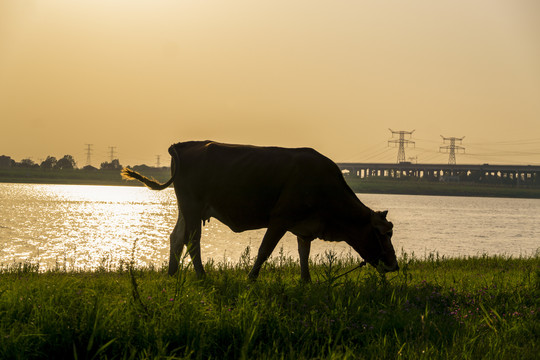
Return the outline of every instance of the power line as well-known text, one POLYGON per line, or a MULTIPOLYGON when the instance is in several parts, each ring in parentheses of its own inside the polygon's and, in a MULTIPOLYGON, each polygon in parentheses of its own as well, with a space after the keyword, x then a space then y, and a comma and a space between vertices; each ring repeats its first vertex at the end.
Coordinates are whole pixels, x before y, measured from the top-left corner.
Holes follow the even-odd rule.
MULTIPOLYGON (((378 152, 383 143, 382 142, 380 143, 374 144, 367 146, 363 149, 351 155, 346 159, 344 161, 346 162, 353 161, 359 158, 365 159, 364 158, 372 155, 373 153, 378 152)), ((384 146, 386 149, 386 141, 384 141, 384 146)))
POLYGON ((540 139, 522 139, 518 140, 509 140, 501 141, 485 142, 471 143, 469 144, 478 145, 505 145, 512 146, 516 145, 519 146, 523 145, 540 144, 540 139))
POLYGON ((371 155, 364 158, 365 161, 372 160, 379 158, 382 156, 385 156, 389 151, 388 147, 383 149, 379 149, 376 153, 374 153, 371 155))

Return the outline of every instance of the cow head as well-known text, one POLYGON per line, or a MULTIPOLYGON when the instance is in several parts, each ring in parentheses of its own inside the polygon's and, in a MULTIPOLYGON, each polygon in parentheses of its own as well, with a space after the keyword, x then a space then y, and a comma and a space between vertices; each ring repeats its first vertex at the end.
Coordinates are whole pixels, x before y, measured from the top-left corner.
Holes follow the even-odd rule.
POLYGON ((365 259, 365 261, 375 267, 380 273, 395 271, 399 269, 394 249, 391 241, 393 224, 386 219, 388 211, 378 212, 371 213, 369 222, 360 228, 360 232, 355 234, 355 238, 348 243, 365 259))

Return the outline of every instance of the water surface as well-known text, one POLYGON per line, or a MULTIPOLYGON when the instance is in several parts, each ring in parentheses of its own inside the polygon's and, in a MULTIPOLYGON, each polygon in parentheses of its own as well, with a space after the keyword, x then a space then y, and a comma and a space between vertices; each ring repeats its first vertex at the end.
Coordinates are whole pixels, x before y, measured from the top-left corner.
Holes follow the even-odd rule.
MULTIPOLYGON (((101 265, 116 267, 121 260, 130 261, 135 242, 136 265, 161 265, 169 260, 169 235, 175 224, 177 215, 176 199, 172 188, 161 191, 153 191, 140 187, 70 185, 0 184, 0 264, 29 261, 39 262, 42 269, 58 266, 79 269, 94 269, 101 265)), ((394 246, 398 254, 402 251, 421 257, 434 252, 445 256, 489 255, 498 254, 525 256, 533 254, 540 246, 540 199, 526 199, 457 197, 357 194, 363 203, 375 210, 389 210, 388 219, 394 223, 394 246)), ((250 245, 254 256, 264 234, 264 229, 235 234, 214 218, 203 228, 201 244, 203 260, 228 261, 236 262, 246 247, 250 245)), ((314 240, 312 247, 312 258, 329 250, 344 254, 354 251, 346 244, 314 240)), ((297 258, 295 237, 288 232, 277 247, 274 256, 282 246, 285 253, 297 258)))

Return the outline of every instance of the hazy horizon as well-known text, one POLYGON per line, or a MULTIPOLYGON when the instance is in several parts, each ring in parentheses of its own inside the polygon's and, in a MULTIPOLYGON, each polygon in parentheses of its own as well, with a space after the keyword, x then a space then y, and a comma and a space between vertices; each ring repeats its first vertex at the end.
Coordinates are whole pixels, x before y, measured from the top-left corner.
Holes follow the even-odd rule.
POLYGON ((0 153, 18 160, 29 157, 38 162, 48 156, 74 155, 79 167, 86 165, 86 144, 93 144, 92 166, 109 160, 111 145, 123 165, 155 165, 158 154, 162 165, 169 165, 168 146, 179 141, 212 139, 221 142, 292 147, 313 147, 337 162, 396 162, 397 148, 387 146, 392 137, 388 129, 414 131, 412 138, 417 147, 405 149, 407 157, 417 157, 418 162, 447 163, 448 154, 438 152, 443 143, 441 136, 462 138, 466 153, 457 155, 457 163, 487 163, 540 164, 540 2, 533 0, 444 0, 433 2, 414 0, 405 2, 249 1, 96 0, 90 1, 46 0, 3 0, 0 5, 0 153))

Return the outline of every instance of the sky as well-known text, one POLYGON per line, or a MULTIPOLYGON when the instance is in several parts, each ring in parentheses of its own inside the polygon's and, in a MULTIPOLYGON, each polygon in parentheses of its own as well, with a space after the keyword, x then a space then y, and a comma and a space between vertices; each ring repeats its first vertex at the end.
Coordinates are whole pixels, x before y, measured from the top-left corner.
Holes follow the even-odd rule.
POLYGON ((405 156, 420 163, 448 163, 448 154, 439 152, 444 136, 461 138, 465 153, 457 153, 457 163, 540 164, 540 2, 536 0, 355 0, 219 1, 201 0, 0 0, 0 153, 19 161, 26 157, 38 162, 49 156, 73 155, 81 168, 87 163, 86 144, 92 144, 91 165, 110 160, 111 150, 123 165, 156 164, 158 155, 163 166, 169 162, 168 146, 179 141, 207 139, 230 143, 292 147, 312 147, 337 162, 397 162, 397 153, 390 130, 413 131, 405 156))

